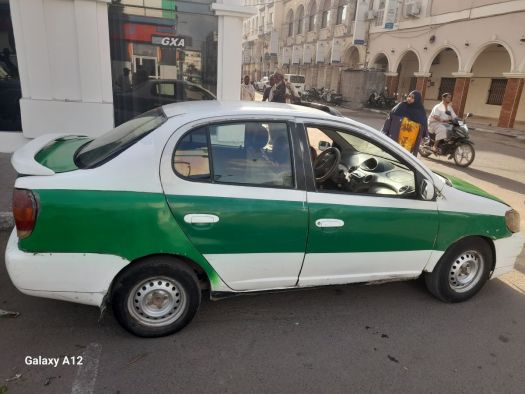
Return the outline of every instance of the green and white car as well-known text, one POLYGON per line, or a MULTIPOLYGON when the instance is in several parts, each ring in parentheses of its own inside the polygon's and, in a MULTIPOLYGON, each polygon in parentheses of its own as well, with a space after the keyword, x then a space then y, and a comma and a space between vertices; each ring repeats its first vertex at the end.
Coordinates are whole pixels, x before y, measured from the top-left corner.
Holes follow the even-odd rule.
POLYGON ((511 270, 523 245, 518 213, 504 203, 469 184, 433 173, 405 150, 377 131, 351 120, 301 106, 240 102, 194 102, 172 104, 150 111, 97 138, 69 135, 50 135, 37 138, 15 152, 11 162, 20 175, 16 181, 13 202, 16 229, 12 232, 6 252, 7 269, 14 284, 23 293, 102 307, 110 303, 118 321, 129 331, 140 336, 160 336, 178 331, 192 320, 205 293, 214 299, 241 293, 341 284, 419 278, 422 274, 431 293, 442 301, 457 302, 471 298, 488 280, 511 270))

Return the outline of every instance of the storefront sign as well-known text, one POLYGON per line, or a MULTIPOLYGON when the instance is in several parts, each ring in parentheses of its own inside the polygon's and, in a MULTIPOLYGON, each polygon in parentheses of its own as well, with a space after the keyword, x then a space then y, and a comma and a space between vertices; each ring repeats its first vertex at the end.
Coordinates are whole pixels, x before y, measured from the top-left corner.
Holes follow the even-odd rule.
POLYGON ((168 37, 156 36, 152 36, 151 43, 157 45, 172 47, 183 48, 186 46, 186 38, 184 37, 168 37))

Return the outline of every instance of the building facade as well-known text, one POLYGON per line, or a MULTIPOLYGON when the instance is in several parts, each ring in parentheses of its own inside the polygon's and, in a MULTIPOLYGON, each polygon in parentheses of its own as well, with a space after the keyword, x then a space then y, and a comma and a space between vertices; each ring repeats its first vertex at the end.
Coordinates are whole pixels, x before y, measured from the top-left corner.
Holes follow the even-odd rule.
MULTIPOLYGON (((305 75, 307 86, 330 88, 341 92, 348 101, 365 101, 372 90, 387 89, 389 95, 403 95, 416 88, 424 94, 426 107, 430 108, 437 103, 442 92, 449 91, 454 93, 454 104, 457 114, 471 112, 500 127, 513 127, 516 122, 525 122, 525 93, 523 87, 525 79, 525 1, 483 0, 462 1, 428 0, 291 0, 282 2, 282 20, 274 22, 275 35, 279 37, 276 52, 277 66, 284 70, 305 75)), ((244 70, 257 68, 256 61, 261 58, 244 56, 244 70)), ((253 47, 258 48, 259 35, 251 34, 244 41, 253 47)), ((261 22, 261 9, 259 15, 252 17, 256 25, 261 22)), ((243 25, 245 34, 249 25, 247 20, 243 25)))
POLYGON ((171 0, 0 0, 0 43, 2 47, 1 68, 10 84, 9 89, 0 86, 0 95, 9 97, 18 106, 18 122, 0 119, 0 151, 9 151, 31 138, 48 133, 73 133, 96 136, 131 118, 137 113, 166 102, 197 99, 213 94, 222 99, 238 99, 240 93, 242 20, 256 12, 253 8, 244 6, 240 0, 201 0, 180 2, 171 0))

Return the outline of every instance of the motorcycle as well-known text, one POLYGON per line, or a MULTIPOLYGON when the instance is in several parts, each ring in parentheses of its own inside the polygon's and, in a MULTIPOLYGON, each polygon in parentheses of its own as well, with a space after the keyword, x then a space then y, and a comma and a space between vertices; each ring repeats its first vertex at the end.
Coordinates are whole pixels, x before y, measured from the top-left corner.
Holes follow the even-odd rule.
POLYGON ((396 103, 395 97, 387 97, 383 92, 379 93, 373 91, 370 95, 367 101, 367 106, 371 108, 386 109, 391 109, 396 103))
POLYGON ((327 103, 333 104, 338 106, 342 104, 343 98, 342 94, 337 94, 334 90, 330 89, 324 89, 323 94, 322 92, 321 99, 322 99, 327 103))
POLYGON ((436 153, 432 150, 435 140, 435 134, 430 134, 430 136, 419 148, 419 154, 424 157, 428 157, 432 154, 439 156, 448 156, 448 159, 454 159, 455 164, 461 167, 467 167, 474 161, 475 155, 474 143, 469 138, 469 130, 465 120, 473 115, 472 113, 468 113, 463 120, 458 118, 454 119, 446 126, 447 130, 447 138, 439 143, 436 153))

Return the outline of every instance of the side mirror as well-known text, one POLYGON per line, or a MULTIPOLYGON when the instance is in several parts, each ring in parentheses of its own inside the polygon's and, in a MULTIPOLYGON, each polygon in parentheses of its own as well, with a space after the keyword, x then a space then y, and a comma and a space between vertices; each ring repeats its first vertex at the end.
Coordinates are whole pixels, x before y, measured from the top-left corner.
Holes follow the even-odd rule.
POLYGON ((320 151, 323 151, 329 148, 330 148, 331 144, 327 141, 319 141, 318 147, 320 151))
POLYGON ((435 189, 433 184, 429 180, 425 179, 424 178, 421 184, 421 197, 426 201, 430 201, 434 199, 435 195, 435 189))

